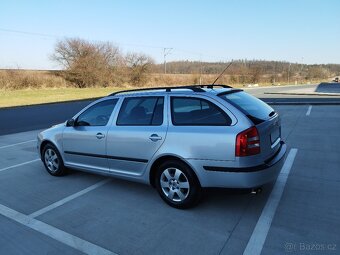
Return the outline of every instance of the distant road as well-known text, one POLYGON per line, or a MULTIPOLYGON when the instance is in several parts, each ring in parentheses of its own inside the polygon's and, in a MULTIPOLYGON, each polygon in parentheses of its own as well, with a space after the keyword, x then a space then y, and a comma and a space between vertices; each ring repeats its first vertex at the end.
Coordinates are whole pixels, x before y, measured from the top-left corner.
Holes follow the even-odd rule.
MULTIPOLYGON (((75 115, 80 110, 94 100, 75 101, 71 102, 58 103, 8 108, 0 109, 0 135, 22 132, 31 130, 47 128, 51 126, 65 121, 75 115)), ((247 92, 269 103, 284 104, 293 104, 297 103, 310 104, 316 103, 320 104, 329 103, 333 103, 340 104, 340 97, 310 96, 306 96, 300 95, 298 96, 274 94, 264 94, 269 92, 272 93, 293 91, 297 89, 301 90, 306 89, 309 91, 318 89, 318 85, 300 85, 302 86, 280 87, 270 87, 248 88, 245 89, 247 92)), ((336 84, 333 88, 340 85, 340 84, 336 84)))
POLYGON ((255 96, 259 97, 263 97, 265 92, 287 92, 296 90, 297 88, 300 89, 308 89, 312 88, 315 89, 318 85, 319 84, 314 84, 312 85, 300 85, 278 86, 263 87, 259 87, 243 88, 245 90, 249 93, 255 96))
POLYGON ((74 116, 80 110, 94 100, 86 100, 84 101, 77 101, 61 103, 48 104, 38 105, 0 109, 0 135, 15 133, 38 129, 46 128, 52 125, 63 122, 68 119, 74 116))
POLYGON ((301 96, 308 98, 312 97, 317 98, 320 96, 325 97, 340 97, 340 83, 320 83, 322 84, 300 85, 278 86, 264 87, 260 87, 244 88, 247 92, 259 98, 270 98, 274 97, 275 98, 279 97, 292 98, 297 96, 301 98, 301 96))

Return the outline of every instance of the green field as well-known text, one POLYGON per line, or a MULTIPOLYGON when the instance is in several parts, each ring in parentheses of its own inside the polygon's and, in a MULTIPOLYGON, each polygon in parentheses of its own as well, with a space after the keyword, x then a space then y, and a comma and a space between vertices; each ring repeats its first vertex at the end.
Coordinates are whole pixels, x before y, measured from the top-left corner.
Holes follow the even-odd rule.
MULTIPOLYGON (((74 100, 87 99, 105 96, 113 92, 121 90, 134 89, 131 87, 109 87, 103 88, 99 87, 91 88, 73 88, 68 87, 64 88, 49 88, 17 90, 8 90, 0 89, 0 108, 6 107, 21 106, 48 103, 68 101, 74 100)), ((261 87, 265 86, 269 86, 272 84, 261 84, 261 87)), ((240 85, 234 85, 234 87, 243 87, 240 85)), ((281 86, 285 86, 282 83, 281 86)))
POLYGON ((85 88, 81 89, 77 88, 52 88, 20 90, 0 90, 0 108, 5 107, 17 106, 21 106, 45 103, 67 101, 72 100, 92 98, 105 96, 115 91, 120 90, 124 90, 124 88, 113 87, 108 87, 106 88, 85 88))
MULTIPOLYGON (((65 79, 63 75, 56 71, 39 70, 5 69, 7 70, 0 70, 0 108, 6 107, 30 105, 74 100, 94 98, 104 96, 118 90, 125 90, 129 88, 137 88, 128 82, 116 83, 120 86, 114 87, 103 87, 77 88, 76 85, 65 79)), ((176 86, 196 84, 200 83, 205 84, 211 84, 216 78, 217 74, 171 74, 153 73, 148 75, 148 81, 140 85, 144 87, 176 86)), ((229 84, 234 87, 243 87, 247 82, 240 82, 239 75, 232 76, 227 74, 219 79, 218 84, 229 84)), ((262 77, 263 82, 259 82, 259 86, 270 86, 273 84, 269 80, 268 75, 262 77)), ((283 85, 288 84, 282 77, 281 80, 277 80, 276 85, 283 85)), ((308 81, 310 83, 318 83, 319 81, 315 79, 308 81)), ((305 80, 300 80, 298 84, 307 83, 305 80)))

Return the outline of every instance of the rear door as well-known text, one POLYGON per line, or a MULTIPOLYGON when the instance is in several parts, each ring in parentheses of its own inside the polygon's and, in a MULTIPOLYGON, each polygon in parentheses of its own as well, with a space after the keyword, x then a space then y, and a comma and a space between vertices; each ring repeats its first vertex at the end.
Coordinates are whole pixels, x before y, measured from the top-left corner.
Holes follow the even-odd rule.
POLYGON ((83 112, 75 119, 75 126, 65 127, 63 134, 63 151, 66 165, 74 167, 80 167, 84 169, 108 172, 108 162, 106 156, 106 138, 112 113, 118 100, 119 99, 109 99, 97 103, 91 106, 83 112))
POLYGON ((170 95, 171 122, 167 136, 166 147, 171 149, 173 153, 187 159, 229 161, 235 160, 235 135, 237 128, 235 125, 236 121, 232 114, 222 110, 220 103, 216 101, 212 101, 202 97, 189 95, 170 95))
POLYGON ((281 135, 281 122, 279 116, 269 105, 247 93, 243 91, 235 90, 220 96, 222 98, 232 104, 242 112, 253 122, 257 129, 260 135, 261 153, 262 156, 267 159, 274 155, 280 147, 281 135))
POLYGON ((167 131, 167 122, 165 106, 165 98, 162 96, 144 96, 132 97, 126 97, 122 103, 117 119, 112 125, 109 130, 107 140, 107 154, 111 173, 122 175, 142 175, 148 163, 155 153, 163 143, 165 139, 167 131))

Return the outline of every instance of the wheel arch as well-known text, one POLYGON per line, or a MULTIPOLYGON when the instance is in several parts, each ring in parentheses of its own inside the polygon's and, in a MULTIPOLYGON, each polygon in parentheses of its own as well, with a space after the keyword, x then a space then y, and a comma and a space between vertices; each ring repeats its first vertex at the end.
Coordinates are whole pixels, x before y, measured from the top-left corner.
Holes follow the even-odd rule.
POLYGON ((56 144, 49 140, 43 140, 40 145, 40 150, 39 152, 41 159, 43 155, 42 155, 44 148, 47 144, 50 144, 54 146, 58 150, 60 155, 61 155, 62 159, 64 160, 61 152, 60 151, 60 150, 56 144))
POLYGON ((150 168, 149 175, 149 182, 152 187, 155 187, 155 178, 158 167, 163 163, 170 160, 176 160, 181 162, 188 166, 192 171, 194 174, 199 185, 201 185, 200 181, 196 172, 191 164, 190 164, 184 159, 176 155, 163 155, 154 160, 150 168))

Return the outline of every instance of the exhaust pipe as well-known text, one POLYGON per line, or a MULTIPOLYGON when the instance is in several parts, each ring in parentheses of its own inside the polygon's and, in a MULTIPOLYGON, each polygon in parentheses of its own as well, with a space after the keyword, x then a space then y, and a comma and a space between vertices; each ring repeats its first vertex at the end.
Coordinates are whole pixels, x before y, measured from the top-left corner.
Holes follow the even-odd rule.
POLYGON ((256 195, 261 193, 262 191, 262 187, 255 187, 257 188, 252 188, 251 193, 252 194, 256 195))

